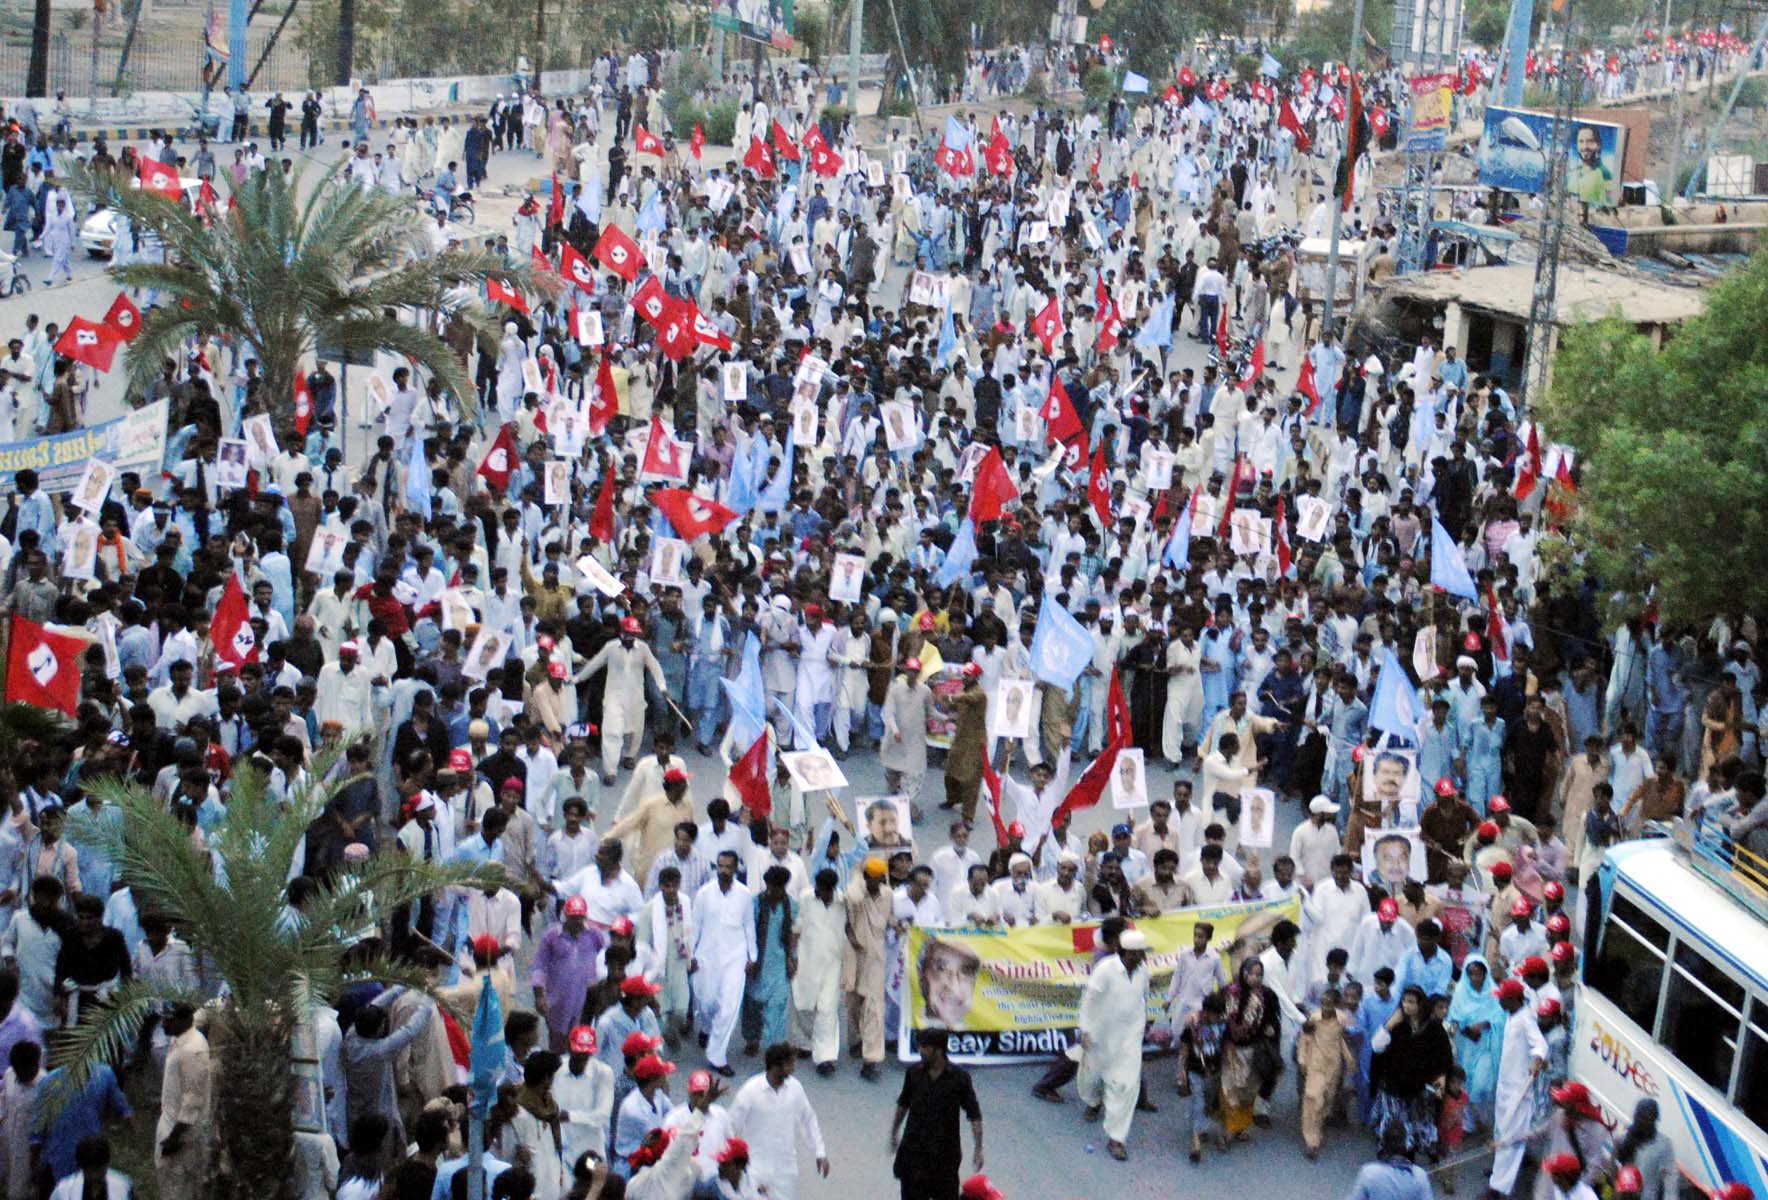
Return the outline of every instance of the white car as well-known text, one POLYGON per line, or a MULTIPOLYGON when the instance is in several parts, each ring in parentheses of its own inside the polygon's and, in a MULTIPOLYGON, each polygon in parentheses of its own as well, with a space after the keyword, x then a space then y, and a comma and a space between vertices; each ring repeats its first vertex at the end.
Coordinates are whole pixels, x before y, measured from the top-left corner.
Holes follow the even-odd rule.
MULTIPOLYGON (((79 234, 80 244, 91 257, 107 258, 112 256, 117 242, 119 213, 111 207, 100 207, 89 216, 82 225, 79 234)), ((180 182, 186 204, 194 207, 198 200, 202 183, 201 179, 180 177, 180 182)), ((138 181, 132 181, 132 186, 139 186, 138 181)))

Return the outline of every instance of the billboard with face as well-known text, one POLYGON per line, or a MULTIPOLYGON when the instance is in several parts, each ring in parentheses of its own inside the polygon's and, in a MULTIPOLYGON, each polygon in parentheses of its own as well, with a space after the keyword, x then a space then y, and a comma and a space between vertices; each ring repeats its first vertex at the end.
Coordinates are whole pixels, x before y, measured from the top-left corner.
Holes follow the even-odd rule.
MULTIPOLYGON (((1548 181, 1548 154, 1553 138, 1553 116, 1549 113, 1492 106, 1486 109, 1484 130, 1478 152, 1479 178, 1482 185, 1525 194, 1537 194, 1546 190, 1548 181)), ((1618 206, 1627 135, 1624 126, 1573 118, 1564 149, 1567 161, 1569 195, 1578 202, 1600 207, 1618 206)))

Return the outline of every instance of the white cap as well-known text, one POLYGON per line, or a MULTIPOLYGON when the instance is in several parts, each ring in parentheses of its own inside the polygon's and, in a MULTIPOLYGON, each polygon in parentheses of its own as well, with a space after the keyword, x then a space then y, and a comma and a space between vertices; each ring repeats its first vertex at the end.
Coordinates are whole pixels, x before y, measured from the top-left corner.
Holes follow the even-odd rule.
POLYGON ((1080 855, 1071 850, 1063 850, 1058 857, 1058 863, 1073 863, 1078 865, 1082 861, 1080 855))
POLYGON ((1462 655, 1457 657, 1455 664, 1458 670, 1463 668, 1470 669, 1477 669, 1478 663, 1473 657, 1466 655, 1462 655))
POLYGON ((1339 805, 1324 795, 1318 795, 1309 803, 1309 812, 1315 814, 1323 814, 1328 815, 1337 813, 1340 809, 1339 805))
POLYGON ((782 593, 774 595, 771 601, 772 607, 781 611, 790 611, 790 601, 788 597, 782 593))
POLYGON ((1030 856, 1022 852, 1016 852, 1009 858, 1008 865, 1009 869, 1021 864, 1030 867, 1034 865, 1030 856))
POLYGON ((1119 949, 1134 951, 1145 951, 1149 949, 1149 942, 1147 936, 1141 930, 1131 928, 1125 931, 1119 938, 1119 949))

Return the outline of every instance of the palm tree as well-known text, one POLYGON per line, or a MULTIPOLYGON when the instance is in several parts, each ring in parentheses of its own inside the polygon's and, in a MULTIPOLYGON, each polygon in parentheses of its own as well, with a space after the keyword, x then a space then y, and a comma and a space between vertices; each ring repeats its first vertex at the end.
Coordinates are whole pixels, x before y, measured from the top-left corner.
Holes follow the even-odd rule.
POLYGON ((509 270, 498 255, 462 249, 429 255, 428 224, 408 198, 357 186, 334 166, 306 188, 304 172, 256 171, 226 199, 201 211, 118 179, 76 170, 76 187, 116 209, 141 234, 150 234, 165 248, 164 262, 132 262, 111 267, 111 276, 124 286, 157 290, 162 302, 143 314, 139 336, 127 347, 128 386, 144 390, 190 335, 220 335, 259 359, 267 408, 279 432, 290 423, 295 375, 320 346, 341 354, 395 353, 434 374, 469 412, 475 396, 467 372, 448 344, 427 327, 399 320, 399 311, 450 312, 477 322, 463 306, 488 277, 524 287, 552 287, 557 281, 533 278, 528 269, 509 270))
POLYGON ((39 746, 55 741, 68 731, 69 723, 57 712, 21 702, 0 703, 0 764, 10 764, 22 761, 21 755, 31 749, 32 742, 39 746))
MULTIPOLYGON (((258 1200, 281 1195, 291 1170, 295 1079, 290 1052, 296 1025, 350 983, 376 981, 428 989, 427 974, 382 952, 371 938, 397 910, 446 885, 480 886, 487 877, 484 868, 424 864, 392 850, 348 866, 320 890, 291 929, 284 904, 290 864, 309 827, 344 780, 299 787, 286 805, 270 795, 265 774, 247 762, 235 773, 227 817, 204 851, 193 847, 187 828, 138 784, 111 779, 93 781, 87 786, 124 813, 120 834, 98 844, 115 860, 140 909, 164 912, 182 930, 211 984, 225 984, 224 997, 211 1005, 210 1039, 223 1066, 213 1073, 215 1133, 228 1171, 218 1195, 258 1200)), ((99 1064, 119 1061, 137 1041, 147 1019, 169 1001, 202 1005, 206 997, 138 978, 122 984, 104 1004, 83 1009, 79 1023, 55 1040, 51 1059, 65 1069, 51 1103, 85 1085, 99 1064)), ((315 779, 323 778, 331 764, 323 757, 312 767, 315 779)))

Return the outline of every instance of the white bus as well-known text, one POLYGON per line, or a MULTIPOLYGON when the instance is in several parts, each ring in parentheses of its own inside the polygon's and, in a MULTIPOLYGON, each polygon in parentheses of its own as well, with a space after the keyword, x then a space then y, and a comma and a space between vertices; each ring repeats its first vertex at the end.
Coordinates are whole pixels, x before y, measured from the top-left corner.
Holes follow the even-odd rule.
POLYGON ((1624 1124, 1641 1098, 1651 1097, 1661 1106, 1660 1128, 1674 1141, 1679 1167, 1690 1182, 1705 1189, 1737 1181, 1768 1197, 1768 861, 1680 828, 1675 835, 1626 843, 1610 849, 1599 874, 1601 909, 1596 927, 1586 933, 1583 984, 1576 998, 1570 1069, 1573 1077, 1585 1083, 1610 1117, 1624 1124))

